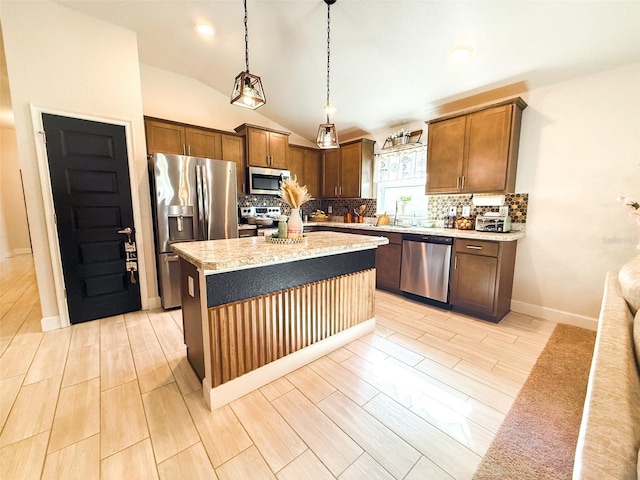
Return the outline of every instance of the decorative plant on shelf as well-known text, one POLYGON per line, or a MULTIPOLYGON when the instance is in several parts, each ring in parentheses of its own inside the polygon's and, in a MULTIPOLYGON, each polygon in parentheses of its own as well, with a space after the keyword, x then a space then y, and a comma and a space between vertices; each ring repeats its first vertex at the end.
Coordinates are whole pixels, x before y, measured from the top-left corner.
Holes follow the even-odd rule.
POLYGON ((388 140, 392 141, 401 138, 406 138, 410 137, 411 133, 411 131, 403 129, 399 130, 399 131, 391 133, 387 138, 388 140))

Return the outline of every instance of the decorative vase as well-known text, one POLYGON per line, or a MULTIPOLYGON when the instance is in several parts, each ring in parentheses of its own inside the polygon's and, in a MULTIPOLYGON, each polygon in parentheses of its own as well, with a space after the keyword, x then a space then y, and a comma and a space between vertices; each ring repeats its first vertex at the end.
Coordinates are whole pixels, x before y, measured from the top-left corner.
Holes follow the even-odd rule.
POLYGON ((409 138, 405 136, 401 136, 392 139, 392 145, 394 146, 403 145, 407 144, 408 139, 409 138))
POLYGON ((292 238, 296 239, 298 238, 302 238, 303 229, 303 225, 302 220, 300 214, 300 208, 295 208, 297 209, 292 208, 291 211, 287 226, 287 238, 292 238))

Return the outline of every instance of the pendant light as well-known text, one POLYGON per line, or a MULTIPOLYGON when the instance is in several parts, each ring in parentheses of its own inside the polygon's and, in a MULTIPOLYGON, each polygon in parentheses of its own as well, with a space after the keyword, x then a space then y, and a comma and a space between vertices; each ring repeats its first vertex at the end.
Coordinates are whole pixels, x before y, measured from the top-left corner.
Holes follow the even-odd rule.
POLYGON ((233 90, 231 97, 231 104, 255 110, 266 103, 266 99, 260 77, 249 73, 248 33, 247 20, 247 1, 244 0, 244 7, 245 53, 246 70, 238 74, 235 79, 233 90))
POLYGON ((320 124, 317 137, 317 144, 320 149, 330 149, 339 147, 337 131, 335 125, 330 122, 330 114, 334 110, 330 103, 330 6, 338 0, 323 0, 327 5, 327 101, 324 107, 326 115, 326 123, 320 124))

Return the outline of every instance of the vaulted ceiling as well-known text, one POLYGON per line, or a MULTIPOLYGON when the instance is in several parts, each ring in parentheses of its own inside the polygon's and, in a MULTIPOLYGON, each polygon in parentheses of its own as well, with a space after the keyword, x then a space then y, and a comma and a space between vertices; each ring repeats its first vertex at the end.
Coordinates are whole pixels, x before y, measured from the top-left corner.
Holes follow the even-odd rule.
MULTIPOLYGON (((339 0, 331 8, 331 102, 338 109, 332 118, 342 136, 348 137, 433 117, 443 106, 463 98, 495 90, 499 92, 521 91, 640 60, 640 1, 555 1, 339 0), (462 44, 472 46, 473 53, 464 63, 453 59, 452 50, 462 44)), ((226 95, 231 93, 234 77, 244 69, 243 0, 204 1, 176 0, 122 1, 57 1, 57 3, 137 32, 140 62, 195 78, 226 95), (215 30, 213 37, 203 38, 193 28, 197 22, 209 23, 215 30)), ((314 139, 326 96, 326 64, 327 6, 322 0, 248 0, 250 72, 261 76, 268 100, 259 112, 308 139, 314 139)))

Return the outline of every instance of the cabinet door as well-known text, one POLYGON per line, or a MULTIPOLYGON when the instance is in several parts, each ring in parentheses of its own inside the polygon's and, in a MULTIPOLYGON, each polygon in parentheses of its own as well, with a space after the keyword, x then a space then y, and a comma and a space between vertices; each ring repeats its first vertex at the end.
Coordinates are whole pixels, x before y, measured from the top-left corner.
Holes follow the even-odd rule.
POLYGON ((286 135, 274 132, 269 132, 269 150, 268 154, 270 157, 270 166, 274 168, 285 169, 287 168, 288 135, 286 135))
POLYGON ((454 307, 459 307, 470 312, 490 316, 494 314, 494 306, 496 287, 498 258, 480 255, 456 253, 454 260, 454 268, 451 287, 451 302, 454 307))
POLYGON ((332 149, 323 151, 323 173, 322 196, 325 197, 338 197, 338 188, 340 184, 340 149, 332 149))
POLYGON ((159 121, 146 120, 145 125, 147 145, 147 154, 158 153, 185 154, 185 131, 184 127, 179 126, 168 123, 158 122, 159 121))
POLYGON ((319 160, 319 151, 312 149, 304 149, 304 155, 303 166, 305 183, 310 194, 315 198, 319 198, 321 195, 320 189, 319 160))
POLYGON ((221 156, 223 160, 236 162, 237 188, 238 194, 245 193, 245 185, 246 175, 244 153, 244 138, 239 136, 227 135, 221 135, 221 156))
POLYGON ((269 167, 268 159, 269 151, 269 132, 264 130, 248 128, 247 131, 247 151, 248 149, 247 162, 249 166, 269 167))
POLYGON ((204 130, 191 128, 187 127, 185 130, 185 136, 187 147, 187 155, 217 159, 221 159, 221 134, 204 130))
POLYGON ((376 283, 379 287, 399 291, 400 287, 400 271, 402 247, 398 244, 386 244, 378 247, 376 251, 376 258, 375 262, 376 270, 376 283))
POLYGON ((465 163, 463 169, 462 191, 477 192, 487 192, 504 191, 506 187, 507 170, 509 151, 510 125, 513 105, 505 105, 468 115, 467 119, 466 148, 465 163))
POLYGON ((362 143, 355 143, 340 148, 341 163, 340 174, 340 185, 339 194, 341 197, 354 198, 360 197, 361 171, 362 143))
POLYGON ((297 180, 300 185, 305 185, 306 180, 304 173, 304 149, 300 147, 291 146, 289 147, 288 164, 288 169, 290 172, 292 178, 297 177, 297 180))
POLYGON ((464 155, 465 135, 466 117, 458 117, 452 119, 430 124, 428 130, 427 180, 426 187, 426 193, 456 193, 460 189, 464 155))

